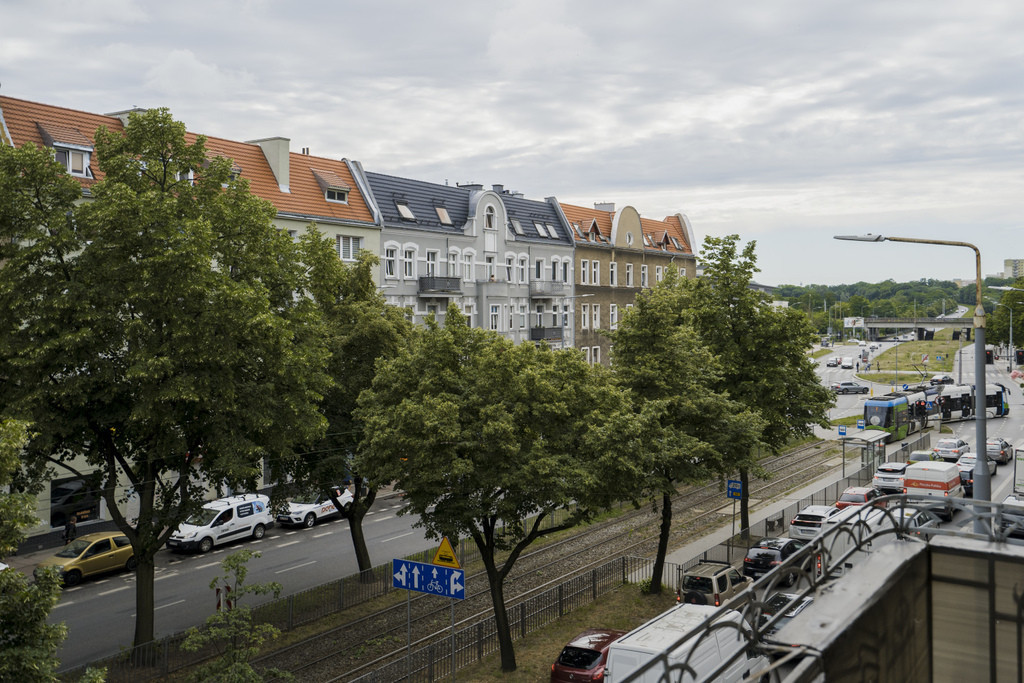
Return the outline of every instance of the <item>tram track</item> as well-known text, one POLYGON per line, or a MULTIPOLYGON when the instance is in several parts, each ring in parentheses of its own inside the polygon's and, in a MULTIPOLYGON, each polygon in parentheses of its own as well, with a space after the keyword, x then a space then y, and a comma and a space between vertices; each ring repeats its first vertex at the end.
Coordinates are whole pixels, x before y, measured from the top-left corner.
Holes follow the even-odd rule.
MULTIPOLYGON (((350 680, 402 654, 407 646, 406 640, 410 632, 414 646, 425 644, 449 623, 451 605, 440 605, 428 595, 418 595, 410 600, 338 626, 301 642, 278 650, 254 663, 272 665, 307 680, 332 681, 350 680)), ((580 528, 573 534, 524 553, 505 582, 505 603, 522 600, 572 575, 578 574, 607 561, 610 556, 604 549, 613 546, 616 555, 648 555, 656 546, 660 516, 647 504, 602 523, 580 528)), ((720 522, 722 483, 716 482, 683 488, 673 500, 674 536, 683 536, 720 522)), ((764 497, 790 480, 798 482, 815 477, 822 467, 822 442, 815 442, 762 461, 762 468, 771 475, 750 489, 751 498, 764 497)), ((493 613, 488 583, 482 572, 476 572, 466 581, 466 598, 455 606, 458 625, 468 625, 486 618, 493 613)))

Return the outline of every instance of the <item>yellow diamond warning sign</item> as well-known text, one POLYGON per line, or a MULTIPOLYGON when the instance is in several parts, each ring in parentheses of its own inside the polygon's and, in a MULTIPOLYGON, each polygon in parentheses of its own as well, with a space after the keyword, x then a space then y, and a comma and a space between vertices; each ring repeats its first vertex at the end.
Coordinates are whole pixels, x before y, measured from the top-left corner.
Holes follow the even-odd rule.
POLYGON ((449 539, 445 536, 442 541, 440 546, 434 556, 432 564, 448 567, 456 569, 460 569, 460 565, 449 539))

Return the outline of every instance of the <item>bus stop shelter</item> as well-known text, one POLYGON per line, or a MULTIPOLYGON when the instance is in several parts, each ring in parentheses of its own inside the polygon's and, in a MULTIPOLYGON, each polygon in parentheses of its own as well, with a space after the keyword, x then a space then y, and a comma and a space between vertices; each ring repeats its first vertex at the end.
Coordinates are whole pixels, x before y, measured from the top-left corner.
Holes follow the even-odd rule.
POLYGON ((879 430, 863 430, 854 435, 846 435, 839 437, 843 451, 843 461, 845 470, 845 455, 848 443, 852 448, 860 448, 861 462, 861 468, 877 469, 878 465, 885 461, 886 455, 886 439, 890 436, 887 432, 879 430))

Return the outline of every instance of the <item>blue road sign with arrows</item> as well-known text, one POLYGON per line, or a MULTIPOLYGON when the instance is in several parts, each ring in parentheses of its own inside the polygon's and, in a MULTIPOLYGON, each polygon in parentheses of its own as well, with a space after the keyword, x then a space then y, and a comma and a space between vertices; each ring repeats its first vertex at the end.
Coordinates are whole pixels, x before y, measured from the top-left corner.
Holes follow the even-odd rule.
POLYGON ((742 498, 742 484, 741 480, 728 480, 727 485, 727 497, 731 499, 738 499, 742 498))
POLYGON ((464 572, 458 569, 407 560, 393 559, 393 587, 431 594, 454 599, 465 599, 464 572))

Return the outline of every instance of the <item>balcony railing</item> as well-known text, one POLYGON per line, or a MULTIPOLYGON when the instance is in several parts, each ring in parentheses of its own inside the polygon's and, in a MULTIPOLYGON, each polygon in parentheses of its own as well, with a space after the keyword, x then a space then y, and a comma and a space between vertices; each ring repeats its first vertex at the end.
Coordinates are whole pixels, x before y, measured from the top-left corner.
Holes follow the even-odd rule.
POLYGON ((447 294, 456 295, 461 294, 461 280, 457 277, 423 276, 418 278, 420 294, 447 294))
POLYGON ((531 341, 553 340, 561 340, 563 335, 563 330, 559 327, 547 328, 549 327, 535 327, 530 329, 530 337, 531 341))
POLYGON ((530 288, 530 295, 536 297, 554 297, 569 295, 569 284, 559 281, 531 280, 529 284, 530 288))

